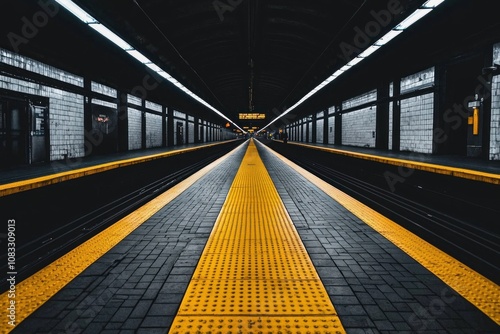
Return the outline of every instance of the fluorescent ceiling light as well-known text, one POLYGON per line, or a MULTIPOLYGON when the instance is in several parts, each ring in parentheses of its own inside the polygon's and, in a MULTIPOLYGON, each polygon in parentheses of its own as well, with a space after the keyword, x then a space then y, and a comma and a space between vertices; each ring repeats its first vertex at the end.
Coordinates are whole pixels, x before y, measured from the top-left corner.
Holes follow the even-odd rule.
POLYGON ((66 0, 56 0, 57 4, 58 3, 82 21, 87 24, 97 22, 95 19, 82 9, 74 3, 72 1, 66 0))
POLYGON ((377 41, 374 44, 377 46, 382 46, 386 44, 403 32, 403 30, 391 30, 382 37, 377 41))
POLYGON ((423 4, 422 7, 427 8, 434 8, 438 6, 445 1, 443 0, 429 0, 423 4))
POLYGON ((134 50, 127 50, 126 52, 137 60, 143 64, 153 63, 150 60, 137 50, 133 49, 134 50))
POLYGON ((103 25, 99 23, 90 23, 89 26, 94 29, 102 35, 122 49, 125 50, 129 50, 133 48, 126 42, 106 27, 103 25))
POLYGON ((155 72, 162 77, 166 79, 170 77, 171 77, 168 73, 162 70, 155 72))
POLYGON ((337 71, 343 72, 342 73, 347 71, 351 68, 350 66, 346 64, 347 65, 345 65, 341 68, 337 71))
POLYGON ((355 65, 375 52, 381 47, 385 45, 400 34, 406 29, 432 11, 436 7, 446 0, 428 0, 420 8, 416 10, 394 28, 388 32, 373 44, 366 49, 355 58, 351 60, 345 65, 332 74, 329 78, 312 90, 291 107, 286 110, 280 115, 274 119, 267 125, 257 132, 262 131, 271 125, 276 121, 290 112, 301 104, 311 96, 328 84, 347 71, 355 65))
POLYGON ((366 49, 361 53, 357 56, 360 57, 365 58, 369 56, 380 48, 380 46, 378 45, 372 45, 366 49))
POLYGON ((346 64, 348 66, 352 67, 354 66, 363 60, 365 58, 359 57, 357 57, 353 59, 346 64))
POLYGON ((166 79, 170 82, 175 85, 179 84, 179 83, 176 79, 169 75, 166 79))
POLYGON ((322 88, 328 84, 324 81, 325 82, 323 82, 319 85, 315 88, 318 89, 318 90, 322 88))
POLYGON ((226 116, 199 97, 158 66, 137 50, 135 50, 132 46, 99 22, 85 11, 70 0, 56 0, 61 6, 65 8, 83 22, 92 28, 140 62, 145 65, 159 75, 172 83, 182 91, 226 120, 232 124, 244 133, 247 133, 245 131, 226 116))
POLYGON ((146 63, 145 65, 148 67, 153 71, 158 74, 161 74, 159 73, 164 71, 160 68, 160 67, 153 63, 146 63))
POLYGON ((170 82, 173 83, 177 82, 177 80, 173 78, 170 74, 162 70, 161 70, 156 73, 159 75, 170 82))
POLYGON ((334 80, 333 74, 332 76, 330 76, 326 79, 323 81, 323 84, 327 85, 328 84, 332 81, 334 80))
POLYGON ((343 73, 345 72, 338 70, 337 71, 329 77, 333 80, 330 81, 336 80, 335 79, 343 73))
POLYGON ((422 9, 418 9, 405 19, 393 29, 397 30, 405 30, 419 20, 432 11, 432 8, 426 8, 422 9))

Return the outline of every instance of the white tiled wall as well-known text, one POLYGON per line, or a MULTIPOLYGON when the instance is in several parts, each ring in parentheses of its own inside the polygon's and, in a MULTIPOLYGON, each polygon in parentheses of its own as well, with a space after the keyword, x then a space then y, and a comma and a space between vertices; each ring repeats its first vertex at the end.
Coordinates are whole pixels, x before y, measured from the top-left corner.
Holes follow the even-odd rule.
POLYGON ((187 143, 191 143, 190 144, 195 142, 195 124, 192 122, 188 122, 188 139, 187 143))
POLYGON ((175 110, 174 109, 173 116, 179 118, 184 119, 186 118, 186 114, 182 112, 175 110))
MULTIPOLYGON (((490 149, 489 156, 490 160, 500 160, 500 75, 498 75, 493 77, 492 83, 491 118, 490 127, 491 125, 490 136, 490 149)), ((500 43, 493 45, 493 63, 500 64, 500 43)))
POLYGON ((117 90, 105 85, 92 81, 91 84, 91 89, 94 93, 95 92, 114 98, 118 97, 117 96, 117 90))
POLYGON ((128 150, 142 149, 142 115, 141 111, 133 108, 128 108, 128 150))
POLYGON ((162 116, 157 114, 146 113, 145 122, 146 120, 146 148, 153 148, 162 146, 162 116))
POLYGON ((67 83, 80 87, 84 87, 84 79, 81 77, 35 60, 4 49, 0 49, 0 62, 38 74, 54 79, 67 83))
POLYGON ((343 102, 342 105, 342 109, 344 110, 356 107, 363 104, 371 102, 376 101, 377 97, 377 90, 373 90, 366 93, 352 98, 343 102))
POLYGON ((489 156, 490 160, 500 160, 500 76, 498 75, 493 78, 492 83, 492 89, 491 114, 491 120, 490 124, 491 128, 490 137, 490 152, 489 156))
POLYGON ((30 82, 0 75, 0 88, 26 94, 45 97, 49 97, 49 124, 50 160, 61 160, 66 155, 71 158, 77 158, 85 156, 84 109, 84 96, 30 82))
POLYGON ((162 106, 159 104, 146 100, 145 103, 145 107, 148 109, 158 112, 162 112, 162 106))
POLYGON ((334 144, 335 142, 335 118, 334 116, 330 116, 328 119, 328 144, 334 144))
POLYGON ((434 93, 427 94, 406 99, 401 101, 400 150, 423 153, 432 153, 433 133, 434 93))
POLYGON ((82 157, 85 155, 83 142, 85 141, 84 134, 84 123, 83 96, 52 88, 47 88, 48 92, 50 108, 49 117, 50 147, 50 161, 61 159, 65 154, 69 157, 82 157))
POLYGON ((348 145, 366 147, 375 147, 376 133, 376 106, 361 109, 351 112, 342 115, 342 145, 348 145))
POLYGON ((134 105, 138 106, 142 106, 142 99, 134 96, 130 94, 127 94, 127 102, 134 105))
POLYGON ((323 143, 324 127, 324 119, 318 119, 316 123, 316 143, 323 143))
MULTIPOLYGON (((86 137, 84 125, 84 107, 85 101, 84 96, 68 91, 21 79, 0 75, 0 88, 8 91, 49 98, 49 125, 50 161, 61 160, 66 156, 70 158, 77 158, 84 157, 91 138, 86 137)), ((0 48, 0 62, 15 67, 53 79, 80 88, 84 87, 84 78, 16 53, 0 48)), ((137 149, 142 147, 141 138, 141 125, 142 119, 140 110, 132 108, 127 108, 129 141, 129 149, 137 149)), ((161 115, 146 114, 147 141, 146 146, 151 147, 161 146, 161 115)), ((113 98, 117 98, 119 93, 116 89, 97 82, 91 82, 91 91, 113 98)), ((92 99, 92 103, 117 109, 116 103, 109 102, 104 99, 92 99)), ((160 105, 150 101, 145 101, 146 108, 159 112, 164 108, 160 105)), ((142 99, 126 94, 128 103, 142 107, 142 99)), ((206 137, 212 140, 221 136, 207 126, 204 131, 206 137)), ((175 111, 176 116, 185 118, 187 114, 175 111)))
POLYGON ((106 101, 105 101, 98 99, 93 98, 92 100, 91 98, 91 103, 97 105, 99 105, 114 109, 116 110, 117 108, 117 104, 112 102, 106 101))
MULTIPOLYGON (((429 94, 421 95, 401 100, 400 150, 422 153, 432 154, 434 118, 434 92, 429 94)), ((432 67, 408 76, 401 79, 401 94, 413 91, 421 87, 427 87, 434 84, 435 72, 435 68, 432 67)))
POLYGON ((420 87, 427 86, 434 84, 435 74, 435 67, 429 68, 416 73, 408 76, 401 79, 401 94, 408 93, 406 92, 412 91, 420 87))

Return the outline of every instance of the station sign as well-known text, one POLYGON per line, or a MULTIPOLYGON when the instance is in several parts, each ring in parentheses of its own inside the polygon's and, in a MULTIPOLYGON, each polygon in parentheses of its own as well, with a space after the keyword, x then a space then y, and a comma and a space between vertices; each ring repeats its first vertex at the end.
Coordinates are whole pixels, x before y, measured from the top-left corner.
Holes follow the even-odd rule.
POLYGON ((266 119, 266 114, 256 113, 239 113, 239 119, 242 120, 262 120, 266 119))

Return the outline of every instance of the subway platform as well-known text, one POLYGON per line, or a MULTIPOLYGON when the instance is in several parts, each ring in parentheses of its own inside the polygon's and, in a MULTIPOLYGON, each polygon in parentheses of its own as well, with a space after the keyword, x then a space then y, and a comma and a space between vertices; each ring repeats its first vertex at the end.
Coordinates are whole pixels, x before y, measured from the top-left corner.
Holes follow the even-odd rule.
MULTIPOLYGON (((500 287, 496 284, 379 214, 277 155, 255 140, 249 140, 218 161, 201 170, 30 277, 16 285, 15 328, 4 320, 1 332, 24 333, 355 333, 500 333, 500 287)), ((2 296, 2 308, 7 309, 9 300, 5 292, 2 296)))
POLYGON ((42 186, 41 181, 44 180, 46 184, 51 184, 58 181, 56 179, 64 180, 70 178, 75 178, 112 169, 134 164, 146 162, 204 149, 238 140, 229 140, 219 142, 196 144, 190 144, 180 145, 173 147, 143 149, 109 154, 93 155, 82 157, 36 164, 6 167, 0 170, 0 195, 12 192, 9 188, 13 188, 15 193, 19 190, 20 185, 24 180, 30 189, 42 186), (55 181, 47 181, 49 179, 54 179, 55 181))
POLYGON ((334 155, 349 157, 361 160, 370 161, 388 165, 393 165, 438 174, 445 175, 494 184, 500 184, 500 161, 491 160, 489 161, 475 157, 469 157, 458 155, 443 155, 427 154, 411 152, 399 152, 362 147, 326 144, 293 142, 287 141, 291 145, 295 145, 306 148, 330 153, 334 155))

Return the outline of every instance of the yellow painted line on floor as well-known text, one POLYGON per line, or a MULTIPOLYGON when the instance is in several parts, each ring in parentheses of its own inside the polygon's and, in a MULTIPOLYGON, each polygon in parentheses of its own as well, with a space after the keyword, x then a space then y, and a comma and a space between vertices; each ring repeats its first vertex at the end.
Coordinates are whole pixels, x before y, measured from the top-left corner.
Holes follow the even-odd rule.
POLYGON ((303 176, 364 222, 386 238, 426 268, 479 309, 494 321, 500 325, 500 286, 432 245, 396 223, 334 187, 277 153, 262 145, 303 176))
MULTIPOLYGON (((228 141, 206 145, 174 150, 162 153, 154 154, 135 158, 125 159, 97 165, 53 174, 0 185, 0 197, 9 195, 58 183, 82 177, 104 172, 114 169, 151 161, 203 149, 218 145, 227 143, 228 141)), ((65 162, 61 162, 61 164, 65 164, 65 162)))
POLYGON ((261 159, 252 139, 249 146, 187 290, 170 330, 170 334, 265 333, 345 333, 328 294, 321 281, 261 159))
POLYGON ((401 166, 405 168, 452 176, 476 181, 500 185, 500 174, 491 173, 455 167, 408 160, 374 155, 331 148, 305 144, 294 142, 290 142, 288 144, 302 146, 313 149, 346 156, 361 159, 392 165, 401 166))
MULTIPOLYGON (((15 324, 19 324, 92 264, 126 237, 153 215, 173 200, 202 177, 230 156, 237 148, 221 158, 200 170, 152 200, 106 229, 23 281, 16 284, 15 298, 9 298, 8 291, 0 295, 0 308, 5 312, 12 301, 15 301, 15 324)), ((0 321, 0 333, 7 333, 14 329, 8 322, 7 316, 0 321)))

